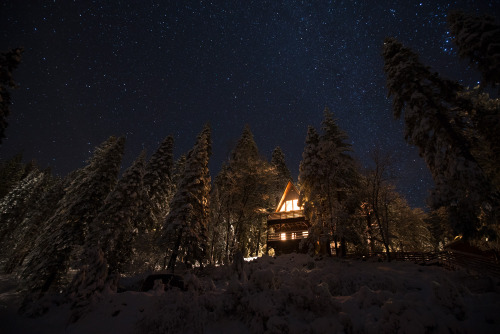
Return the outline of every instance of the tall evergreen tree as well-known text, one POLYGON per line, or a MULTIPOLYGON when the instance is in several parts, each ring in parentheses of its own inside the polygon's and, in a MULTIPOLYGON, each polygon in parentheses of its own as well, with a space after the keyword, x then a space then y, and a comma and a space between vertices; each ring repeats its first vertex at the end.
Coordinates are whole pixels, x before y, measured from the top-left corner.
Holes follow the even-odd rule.
POLYGON ((276 179, 276 171, 264 160, 259 156, 258 149, 249 126, 246 125, 235 147, 225 168, 220 173, 227 173, 218 177, 219 181, 225 181, 226 185, 218 185, 225 190, 225 207, 229 208, 229 219, 231 227, 227 232, 233 232, 231 236, 231 244, 227 246, 229 251, 229 258, 238 251, 245 256, 256 255, 263 244, 265 227, 263 225, 267 211, 274 205, 274 200, 270 195, 273 189, 273 185, 276 179))
POLYGON ((321 178, 317 171, 320 169, 319 144, 319 135, 314 127, 309 125, 306 138, 304 150, 302 154, 302 160, 299 166, 299 174, 300 192, 299 205, 304 207, 304 213, 312 224, 308 239, 312 241, 311 246, 319 240, 321 236, 329 233, 324 224, 322 213, 319 209, 320 201, 321 178))
POLYGON ((484 86, 490 84, 500 90, 500 25, 496 23, 494 18, 490 16, 476 16, 472 14, 467 14, 461 11, 452 11, 448 16, 448 24, 456 45, 458 46, 460 57, 469 59, 470 63, 477 68, 481 72, 484 86))
POLYGON ((458 122, 453 107, 457 106, 457 93, 462 89, 457 83, 439 78, 438 73, 432 73, 429 68, 420 63, 416 54, 393 38, 387 38, 384 43, 384 70, 387 76, 388 95, 393 97, 393 109, 395 118, 399 118, 403 110, 405 111, 405 137, 409 143, 417 146, 433 176, 436 186, 431 196, 431 204, 435 209, 445 205, 449 211, 450 221, 455 231, 467 238, 481 237, 485 235, 494 236, 495 232, 491 227, 496 225, 499 195, 471 152, 471 144, 457 126, 458 122))
POLYGON ((136 272, 155 269, 162 257, 162 251, 158 248, 157 239, 163 223, 169 211, 169 204, 175 191, 175 184, 173 178, 173 136, 167 136, 149 160, 146 166, 144 177, 144 185, 145 191, 143 195, 143 203, 140 209, 137 219, 137 224, 139 233, 136 239, 135 252, 133 263, 130 269, 136 272))
POLYGON ((48 230, 47 223, 50 217, 54 214, 59 202, 65 194, 65 190, 73 178, 71 174, 62 179, 49 180, 49 188, 43 194, 35 195, 35 197, 39 196, 39 200, 36 201, 35 206, 26 216, 14 232, 12 239, 15 243, 7 254, 7 261, 4 268, 5 272, 10 273, 14 271, 22 273, 26 262, 29 262, 29 258, 35 255, 33 253, 38 251, 32 246, 36 244, 37 239, 43 232, 48 230))
POLYGON ((500 99, 491 99, 487 93, 482 93, 478 87, 473 89, 464 91, 458 94, 459 106, 457 113, 461 118, 459 124, 464 133, 471 145, 471 153, 493 184, 497 191, 500 191, 500 99))
POLYGON ((232 200, 232 193, 233 183, 229 171, 228 164, 226 161, 222 166, 221 170, 215 179, 211 194, 211 209, 210 232, 211 257, 213 260, 218 245, 221 249, 220 262, 229 263, 231 242, 233 240, 234 236, 231 206, 232 200), (219 234, 221 237, 217 238, 215 234, 219 234))
POLYGON ((21 61, 21 56, 23 52, 23 48, 16 48, 0 54, 0 144, 2 143, 2 139, 5 138, 5 131, 8 125, 7 118, 10 112, 9 108, 10 108, 11 101, 9 89, 17 88, 17 86, 13 78, 12 72, 17 68, 21 61))
POLYGON ((319 241, 323 251, 330 251, 329 245, 332 237, 338 254, 345 255, 345 238, 348 228, 345 224, 347 220, 345 203, 356 184, 358 178, 354 160, 348 153, 351 149, 350 144, 346 142, 348 137, 338 126, 329 109, 325 107, 322 125, 322 135, 317 139, 316 131, 309 130, 300 170, 301 191, 302 201, 306 203, 306 210, 313 225, 311 237, 318 237, 316 233, 320 233, 319 241), (337 248, 339 240, 342 246, 341 253, 337 248))
POLYGON ((43 192, 49 187, 51 180, 51 176, 46 172, 42 172, 38 170, 34 170, 27 176, 6 196, 0 202, 0 251, 3 260, 8 259, 7 255, 16 244, 18 240, 20 229, 29 228, 22 225, 22 223, 27 216, 31 215, 36 208, 36 204, 43 192))
POLYGON ((210 178, 208 166, 209 158, 211 154, 211 147, 210 128, 207 124, 198 136, 195 146, 188 153, 183 177, 180 181, 176 192, 171 203, 171 210, 166 219, 163 231, 163 237, 162 239, 164 247, 171 250, 170 260, 168 264, 168 269, 173 271, 178 257, 181 255, 184 261, 189 264, 196 262, 203 263, 206 255, 207 245, 207 228, 209 217, 209 206, 210 178))
POLYGON ((141 203, 143 188, 143 178, 145 166, 145 152, 143 152, 129 168, 125 171, 113 190, 107 196, 95 219, 89 225, 89 233, 84 245, 83 260, 79 270, 68 290, 69 296, 76 310, 74 314, 80 314, 94 296, 103 292, 106 288, 116 291, 118 279, 123 272, 132 255, 137 228, 135 224, 141 203))
POLYGON ((151 213, 152 216, 146 224, 146 229, 159 228, 167 215, 169 210, 169 204, 175 187, 173 184, 173 136, 167 136, 155 153, 151 157, 146 166, 144 177, 144 186, 150 201, 146 211, 151 213))
POLYGON ((67 274, 71 266, 78 265, 81 249, 87 237, 89 229, 89 224, 97 215, 98 210, 109 193, 115 186, 124 148, 124 138, 111 137, 97 148, 88 165, 76 173, 74 178, 66 190, 65 195, 59 203, 57 210, 49 220, 45 231, 39 237, 35 246, 35 254, 29 261, 23 275, 30 293, 24 301, 24 306, 29 306, 30 302, 40 298, 48 291, 59 291, 64 288, 67 283, 67 274))

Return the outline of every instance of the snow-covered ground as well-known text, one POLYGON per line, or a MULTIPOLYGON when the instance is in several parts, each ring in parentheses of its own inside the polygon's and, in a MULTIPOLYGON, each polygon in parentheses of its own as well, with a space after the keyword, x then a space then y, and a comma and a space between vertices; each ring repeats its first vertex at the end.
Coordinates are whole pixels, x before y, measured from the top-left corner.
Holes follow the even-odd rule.
POLYGON ((275 258, 265 257, 246 263, 239 272, 230 267, 209 267, 197 275, 187 274, 184 279, 189 291, 171 290, 164 292, 159 289, 147 292, 130 291, 103 296, 77 323, 68 324, 70 312, 67 306, 56 307, 43 317, 35 319, 23 318, 15 313, 18 300, 13 283, 4 276, 0 282, 0 333, 252 333, 500 333, 500 282, 491 278, 477 277, 462 271, 449 271, 437 266, 426 266, 399 262, 387 263, 330 258, 316 259, 300 254, 290 254, 275 258))

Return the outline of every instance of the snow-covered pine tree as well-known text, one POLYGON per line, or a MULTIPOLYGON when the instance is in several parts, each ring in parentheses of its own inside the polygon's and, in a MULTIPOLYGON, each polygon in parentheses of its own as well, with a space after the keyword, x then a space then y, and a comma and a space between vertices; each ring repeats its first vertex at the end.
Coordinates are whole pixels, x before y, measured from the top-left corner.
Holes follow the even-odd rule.
POLYGON ((214 180, 210 195, 210 213, 211 215, 208 227, 208 235, 209 241, 208 258, 210 264, 221 263, 225 262, 228 257, 229 249, 229 241, 231 237, 231 222, 229 216, 229 198, 225 196, 227 192, 225 188, 227 184, 224 179, 228 174, 224 171, 228 168, 225 162, 222 166, 221 170, 214 180))
POLYGON ((173 182, 173 136, 166 137, 152 156, 146 166, 144 178, 144 185, 145 191, 143 197, 143 202, 139 210, 137 221, 138 233, 135 245, 135 252, 130 269, 134 272, 141 272, 147 270, 154 270, 163 257, 162 255, 163 251, 159 249, 156 241, 159 235, 162 226, 169 211, 169 204, 175 191, 175 185, 173 182))
POLYGON ((299 178, 300 190, 299 205, 304 207, 304 213, 313 226, 309 234, 309 239, 314 242, 319 241, 319 238, 322 232, 320 228, 318 228, 321 224, 321 218, 317 216, 317 211, 321 181, 320 175, 317 172, 319 168, 319 157, 318 153, 319 135, 314 127, 310 126, 309 125, 306 137, 304 150, 302 154, 302 160, 299 166, 299 178))
MULTIPOLYGON (((338 241, 342 241, 341 245, 345 246, 344 238, 347 232, 346 218, 341 216, 346 214, 344 203, 358 182, 358 177, 353 158, 348 153, 351 149, 350 144, 345 141, 349 138, 338 126, 329 109, 325 107, 322 125, 323 135, 319 136, 313 127, 309 128, 300 169, 299 179, 301 184, 301 201, 305 206, 305 211, 312 224, 310 237, 314 242, 319 241, 323 252, 330 252, 329 246, 332 236, 337 250, 338 241)), ((344 247, 341 254, 345 253, 344 247)))
POLYGON ((337 123, 329 109, 325 107, 322 128, 323 133, 320 137, 318 148, 320 167, 318 171, 321 177, 322 208, 334 241, 337 254, 339 254, 337 250, 338 241, 341 241, 342 248, 341 253, 345 256, 346 248, 345 236, 349 227, 346 226, 347 220, 344 203, 358 182, 358 177, 353 158, 348 154, 351 150, 351 145, 347 142, 348 138, 347 134, 338 127, 337 123))
POLYGON ((174 142, 172 136, 167 136, 155 153, 151 157, 146 166, 144 177, 144 187, 151 202, 146 203, 149 207, 145 210, 152 215, 144 223, 146 229, 159 229, 169 211, 169 203, 173 194, 175 186, 172 181, 173 165, 173 148, 174 142))
POLYGON ((220 262, 229 263, 231 241, 234 239, 234 232, 232 226, 231 213, 232 194, 231 190, 233 186, 232 183, 227 162, 224 162, 219 173, 216 177, 211 193, 211 217, 209 231, 211 250, 211 258, 214 258, 218 248, 221 248, 220 253, 220 262), (218 237, 213 234, 218 234, 218 237))
POLYGON ((49 187, 51 180, 50 173, 34 170, 28 175, 21 182, 0 201, 0 246, 1 262, 5 261, 9 259, 9 255, 11 251, 20 240, 16 239, 23 234, 25 227, 22 223, 25 218, 33 213, 33 210, 36 209, 36 204, 42 194, 49 187))
POLYGON ((500 98, 493 99, 489 97, 489 94, 481 92, 478 86, 473 89, 466 90, 458 94, 460 107, 457 112, 463 119, 461 126, 466 136, 471 144, 471 150, 472 154, 493 184, 497 191, 500 191, 500 98))
POLYGON ((165 221, 161 242, 165 248, 172 250, 167 269, 174 271, 177 259, 180 255, 186 264, 192 264, 198 261, 201 265, 206 257, 207 243, 207 228, 209 216, 210 175, 208 165, 211 149, 210 127, 207 123, 199 135, 194 146, 187 155, 184 174, 178 185, 177 190, 171 202, 171 209, 165 221))
POLYGON ((388 95, 393 97, 393 110, 395 118, 399 118, 403 110, 405 111, 405 137, 408 142, 418 147, 420 153, 430 170, 436 185, 431 195, 430 203, 434 209, 445 205, 449 211, 450 222, 456 233, 462 234, 467 239, 492 234, 491 225, 497 224, 495 216, 498 205, 498 194, 471 152, 471 145, 460 129, 455 125, 459 123, 452 112, 457 104, 457 93, 462 89, 457 83, 440 78, 437 73, 432 73, 429 68, 420 63, 416 54, 393 38, 385 38, 383 53, 385 63, 384 68, 387 78, 388 95))
POLYGON ((183 154, 176 160, 173 167, 172 178, 172 182, 174 186, 174 194, 176 190, 178 185, 184 174, 185 167, 186 165, 186 156, 187 155, 183 154))
POLYGON ((93 156, 89 161, 88 165, 75 173, 75 177, 67 188, 64 196, 61 200, 56 211, 46 224, 45 229, 40 235, 35 246, 35 251, 23 272, 23 277, 29 292, 23 303, 23 308, 29 313, 28 307, 32 301, 40 298, 50 291, 59 292, 67 285, 68 274, 70 267, 78 265, 81 249, 86 239, 90 223, 97 215, 98 210, 109 193, 115 187, 124 148, 124 138, 111 137, 96 149, 93 156))
POLYGON ((97 216, 89 225, 89 233, 84 245, 83 260, 79 271, 74 278, 67 292, 74 308, 81 308, 87 305, 89 296, 102 293, 106 289, 116 291, 118 278, 131 258, 137 229, 134 225, 141 203, 143 188, 143 178, 145 167, 145 152, 142 152, 133 164, 125 171, 113 190, 107 196, 97 216))
POLYGON ((471 64, 476 67, 481 72, 483 80, 483 85, 491 85, 500 89, 500 25, 496 23, 494 17, 488 16, 476 16, 472 14, 467 14, 462 11, 452 11, 448 16, 448 24, 451 32, 454 38, 453 39, 459 50, 459 54, 461 58, 468 58, 471 64))
POLYGON ((229 183, 225 187, 229 201, 231 225, 234 232, 230 247, 230 253, 240 252, 245 256, 255 255, 264 242, 265 232, 264 222, 268 209, 272 209, 274 200, 271 196, 276 178, 276 170, 266 161, 259 156, 258 149, 249 126, 246 125, 240 138, 230 156, 227 166, 225 180, 229 183))
POLYGON ((0 144, 2 143, 2 139, 5 138, 5 129, 7 128, 8 124, 6 119, 10 112, 9 108, 11 103, 9 89, 13 89, 17 87, 12 75, 13 72, 21 62, 21 56, 23 52, 23 48, 16 48, 0 54, 0 144))
POLYGON ((98 229, 102 226, 102 232, 100 242, 109 267, 109 273, 116 276, 124 272, 125 264, 128 263, 132 255, 134 242, 138 229, 135 225, 137 215, 142 204, 143 192, 144 192, 143 179, 145 171, 145 152, 142 152, 133 164, 124 173, 114 189, 105 200, 104 205, 99 214, 94 222, 96 228, 96 232, 99 233, 98 229))
POLYGON ((11 249, 7 256, 8 260, 4 267, 5 272, 10 273, 14 271, 21 273, 24 267, 24 263, 33 255, 32 252, 37 250, 34 246, 38 237, 45 229, 48 220, 54 213, 57 208, 59 201, 63 198, 66 188, 72 179, 71 174, 63 179, 51 179, 49 188, 44 193, 39 195, 39 200, 36 201, 35 206, 26 216, 14 233, 12 239, 17 242, 11 249))

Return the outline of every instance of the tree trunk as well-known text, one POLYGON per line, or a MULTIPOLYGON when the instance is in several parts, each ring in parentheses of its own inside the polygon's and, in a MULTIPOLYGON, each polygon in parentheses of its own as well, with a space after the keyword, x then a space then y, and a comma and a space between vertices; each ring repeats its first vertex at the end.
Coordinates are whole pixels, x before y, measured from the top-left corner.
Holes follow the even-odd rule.
POLYGON ((346 249, 346 241, 345 237, 341 237, 341 257, 346 257, 347 250, 346 249))
POLYGON ((172 273, 174 273, 175 268, 175 264, 179 253, 179 249, 182 238, 183 229, 181 228, 178 233, 177 239, 173 248, 171 257, 170 258, 168 265, 167 270, 171 270, 172 273))
POLYGON ((258 257, 258 253, 260 244, 260 240, 261 234, 262 224, 259 224, 258 232, 257 243, 255 250, 255 257, 258 257))

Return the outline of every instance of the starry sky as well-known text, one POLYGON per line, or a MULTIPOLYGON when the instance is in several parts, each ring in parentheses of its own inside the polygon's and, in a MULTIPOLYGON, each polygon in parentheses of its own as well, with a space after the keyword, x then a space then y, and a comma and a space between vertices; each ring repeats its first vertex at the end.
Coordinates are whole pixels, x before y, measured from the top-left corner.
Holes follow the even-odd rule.
POLYGON ((206 121, 212 125, 213 153, 210 166, 213 178, 239 138, 245 124, 250 125, 261 155, 269 159, 274 147, 281 146, 292 174, 297 178, 308 125, 320 127, 325 105, 329 106, 340 126, 348 135, 356 156, 364 167, 370 165, 370 151, 377 147, 393 156, 396 187, 414 207, 423 207, 429 190, 433 184, 430 174, 415 148, 406 144, 403 137, 403 123, 392 118, 391 100, 387 98, 381 53, 384 36, 393 36, 420 54, 421 60, 445 77, 458 80, 465 85, 475 85, 480 76, 458 57, 446 26, 446 13, 455 8, 478 14, 498 14, 498 4, 493 1, 323 1, 258 1, 254 0, 212 1, 109 1, 71 0, 35 1, 4 0, 0 6, 0 51, 20 46, 25 48, 21 65, 13 74, 20 87, 13 92, 7 137, 0 148, 0 159, 6 159, 22 151, 25 160, 36 159, 41 167, 51 167, 54 173, 62 176, 84 165, 95 147, 111 135, 127 136, 124 168, 145 148, 151 154, 168 134, 174 135, 176 157, 188 151, 206 121))

